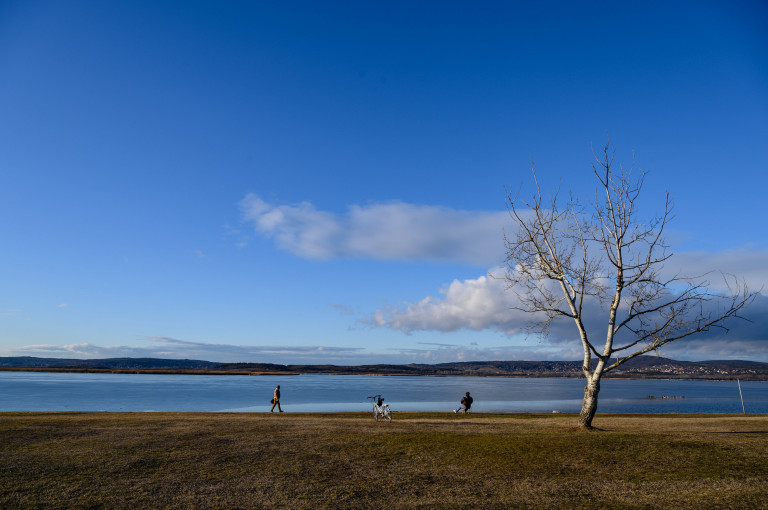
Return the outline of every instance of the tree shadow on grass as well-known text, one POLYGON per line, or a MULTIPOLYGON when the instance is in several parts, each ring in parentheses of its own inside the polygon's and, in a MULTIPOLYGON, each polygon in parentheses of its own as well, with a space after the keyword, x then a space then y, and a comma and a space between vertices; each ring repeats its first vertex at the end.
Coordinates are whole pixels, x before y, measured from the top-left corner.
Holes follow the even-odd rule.
POLYGON ((612 429, 601 428, 593 426, 588 428, 579 426, 570 427, 570 431, 581 432, 590 433, 607 432, 611 432, 612 429))

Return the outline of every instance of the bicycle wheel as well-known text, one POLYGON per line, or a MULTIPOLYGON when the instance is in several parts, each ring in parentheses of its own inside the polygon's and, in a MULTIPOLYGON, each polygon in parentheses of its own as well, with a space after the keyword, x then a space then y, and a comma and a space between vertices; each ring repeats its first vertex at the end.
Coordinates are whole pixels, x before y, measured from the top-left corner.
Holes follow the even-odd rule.
POLYGON ((392 420, 391 411, 388 407, 383 409, 383 415, 387 422, 391 422, 392 420))

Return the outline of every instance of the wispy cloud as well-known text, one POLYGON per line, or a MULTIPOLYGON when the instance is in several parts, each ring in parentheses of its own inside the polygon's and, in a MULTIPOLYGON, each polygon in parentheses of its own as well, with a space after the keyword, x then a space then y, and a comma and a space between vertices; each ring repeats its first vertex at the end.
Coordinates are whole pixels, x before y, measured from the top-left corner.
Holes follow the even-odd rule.
POLYGON ((271 204, 250 193, 240 203, 244 220, 253 224, 257 233, 274 239, 279 247, 299 256, 312 259, 363 258, 386 260, 421 260, 459 262, 473 265, 484 266, 503 262, 503 226, 510 221, 506 211, 479 212, 397 202, 350 206, 344 215, 319 210, 309 202, 292 205, 279 205, 271 204))
POLYGON ((667 273, 678 272, 689 275, 703 275, 708 281, 710 288, 722 291, 728 291, 723 275, 734 275, 745 281, 751 290, 768 292, 768 249, 745 247, 717 252, 682 252, 674 254, 665 267, 667 273))
POLYGON ((315 359, 330 358, 343 359, 364 350, 363 348, 353 347, 277 345, 238 345, 214 343, 193 342, 166 337, 151 337, 150 341, 164 345, 157 349, 175 353, 177 358, 182 352, 186 355, 193 354, 203 359, 218 361, 236 361, 294 363, 308 363, 315 359))
POLYGON ((198 359, 221 362, 258 362, 281 363, 316 363, 320 360, 334 360, 329 362, 337 363, 347 359, 355 359, 365 349, 356 347, 311 346, 262 345, 258 346, 238 345, 188 341, 167 337, 158 336, 148 338, 150 345, 138 346, 103 346, 86 343, 62 345, 46 344, 30 345, 0 350, 4 356, 24 356, 82 358, 146 357, 178 359, 198 359))
POLYGON ((47 357, 80 358, 92 358, 125 357, 133 356, 138 357, 144 357, 142 349, 119 346, 100 346, 87 343, 75 343, 73 344, 36 344, 4 349, 1 352, 6 356, 24 356, 47 357))
POLYGON ((468 345, 438 345, 433 348, 415 348, 399 350, 396 355, 391 356, 389 363, 426 363, 430 364, 463 361, 497 361, 520 360, 534 361, 553 360, 579 360, 582 352, 578 346, 566 346, 554 348, 541 343, 535 343, 531 346, 509 345, 504 346, 484 347, 472 343, 468 345))
POLYGON ((25 313, 19 309, 6 309, 4 310, 0 310, 0 319, 12 319, 28 321, 32 319, 25 313))
POLYGON ((346 315, 353 315, 355 314, 355 310, 353 308, 343 304, 335 303, 329 303, 330 307, 336 310, 340 313, 346 315))
POLYGON ((63 345, 32 345, 8 349, 0 349, 0 356, 28 356, 79 359, 95 359, 125 357, 145 357, 175 359, 197 359, 222 362, 255 362, 289 364, 322 364, 353 365, 391 363, 396 364, 494 360, 543 360, 578 359, 579 350, 573 346, 554 348, 540 343, 524 347, 512 345, 489 347, 479 347, 475 341, 465 345, 460 342, 452 344, 423 342, 412 348, 389 348, 379 349, 374 352, 363 348, 324 346, 249 346, 193 342, 164 337, 152 337, 151 342, 157 346, 99 346, 87 343, 63 345))

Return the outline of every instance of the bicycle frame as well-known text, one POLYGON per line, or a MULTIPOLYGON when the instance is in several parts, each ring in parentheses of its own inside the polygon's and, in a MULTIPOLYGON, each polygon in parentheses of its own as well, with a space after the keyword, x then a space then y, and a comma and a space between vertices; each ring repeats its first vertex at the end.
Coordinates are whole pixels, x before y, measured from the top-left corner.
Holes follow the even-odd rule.
POLYGON ((375 396, 367 397, 373 401, 373 414, 375 421, 379 421, 380 417, 389 422, 391 422, 391 411, 388 404, 383 404, 383 399, 380 394, 375 396))

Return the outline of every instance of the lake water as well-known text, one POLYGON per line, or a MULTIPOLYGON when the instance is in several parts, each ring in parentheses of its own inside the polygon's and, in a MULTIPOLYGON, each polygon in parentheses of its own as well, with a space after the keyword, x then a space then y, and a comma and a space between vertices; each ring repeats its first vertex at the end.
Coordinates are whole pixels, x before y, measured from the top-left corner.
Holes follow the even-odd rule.
MULTIPOLYGON (((347 375, 248 376, 200 375, 96 374, 29 372, 0 372, 0 411, 95 411, 266 412, 275 386, 281 384, 281 403, 286 412, 335 412, 368 411, 370 407, 367 396, 381 393, 394 411, 449 411, 456 408, 460 397, 469 390, 474 398, 473 412, 579 412, 583 395, 584 379, 534 378, 407 377, 347 375)), ((604 413, 658 413, 669 412, 692 413, 742 413, 737 381, 623 380, 608 379, 602 382, 598 410, 604 413)), ((751 414, 768 413, 768 382, 742 381, 741 385, 746 411, 751 414)))

